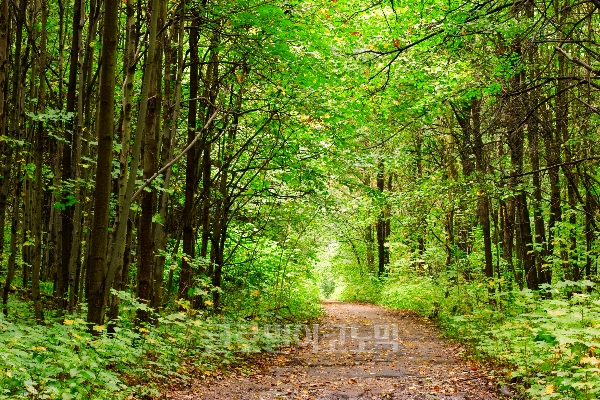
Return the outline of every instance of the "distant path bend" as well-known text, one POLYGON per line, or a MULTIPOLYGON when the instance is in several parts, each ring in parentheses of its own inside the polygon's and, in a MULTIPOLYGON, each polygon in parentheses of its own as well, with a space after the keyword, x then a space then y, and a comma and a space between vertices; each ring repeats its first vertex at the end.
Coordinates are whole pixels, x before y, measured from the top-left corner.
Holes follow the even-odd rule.
POLYGON ((434 326, 408 312, 391 310, 373 305, 326 301, 323 305, 327 314, 318 328, 318 344, 309 341, 304 345, 270 355, 260 370, 251 375, 239 374, 199 380, 187 389, 168 393, 165 398, 174 400, 312 399, 318 400, 415 399, 445 399, 496 400, 500 398, 495 384, 480 367, 461 358, 458 347, 439 338, 439 333, 434 326))

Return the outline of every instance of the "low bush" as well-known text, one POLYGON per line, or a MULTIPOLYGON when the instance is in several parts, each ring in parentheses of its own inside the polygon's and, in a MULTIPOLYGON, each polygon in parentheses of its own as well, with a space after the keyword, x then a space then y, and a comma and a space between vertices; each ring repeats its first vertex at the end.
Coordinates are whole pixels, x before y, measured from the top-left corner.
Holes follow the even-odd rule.
MULTIPOLYGON (((0 316, 0 399, 119 399, 131 396, 158 395, 160 385, 175 379, 187 379, 190 372, 208 372, 225 367, 249 353, 268 350, 294 341, 294 329, 264 329, 268 324, 279 321, 264 313, 248 319, 241 314, 205 314, 191 310, 156 316, 154 325, 135 327, 135 309, 143 306, 135 301, 129 294, 121 292, 123 307, 114 333, 107 333, 106 326, 95 327, 99 335, 91 335, 83 317, 86 313, 71 315, 62 320, 47 320, 46 325, 36 325, 27 320, 20 322, 0 316), (181 367, 184 359, 188 367, 181 367)), ((319 310, 314 307, 305 307, 304 317, 318 315, 319 310)), ((13 309, 27 309, 26 303, 13 304, 13 309)))
POLYGON ((421 277, 388 278, 382 285, 380 294, 374 298, 379 304, 392 308, 413 310, 425 316, 436 319, 447 335, 470 345, 476 355, 506 368, 506 380, 522 388, 524 393, 535 399, 591 399, 600 397, 600 379, 600 294, 592 281, 562 281, 551 286, 547 285, 539 292, 514 290, 493 294, 487 289, 494 286, 481 282, 471 282, 458 286, 447 280, 421 277))

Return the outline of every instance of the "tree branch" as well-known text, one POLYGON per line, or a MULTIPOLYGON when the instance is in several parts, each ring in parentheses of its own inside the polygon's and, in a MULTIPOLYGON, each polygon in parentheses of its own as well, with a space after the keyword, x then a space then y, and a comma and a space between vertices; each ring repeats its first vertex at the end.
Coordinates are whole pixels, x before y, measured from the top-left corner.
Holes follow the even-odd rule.
POLYGON ((133 195, 131 201, 133 201, 142 191, 146 187, 155 179, 169 168, 175 163, 193 147, 199 139, 200 137, 216 117, 220 111, 220 108, 217 108, 216 110, 210 117, 204 126, 186 148, 178 155, 169 162, 153 175, 144 182, 136 191, 133 195))
MULTIPOLYGON (((576 57, 574 57, 570 56, 567 52, 560 47, 555 45, 554 49, 560 53, 566 58, 570 61, 584 68, 590 72, 596 75, 600 75, 600 70, 594 68, 588 64, 576 57)), ((600 0, 595 0, 598 1, 600 4, 600 0)))
POLYGON ((532 171, 524 173, 516 174, 515 175, 503 176, 502 179, 516 178, 530 175, 549 170, 555 168, 572 165, 591 160, 600 160, 600 156, 592 156, 584 158, 556 164, 547 167, 532 171))

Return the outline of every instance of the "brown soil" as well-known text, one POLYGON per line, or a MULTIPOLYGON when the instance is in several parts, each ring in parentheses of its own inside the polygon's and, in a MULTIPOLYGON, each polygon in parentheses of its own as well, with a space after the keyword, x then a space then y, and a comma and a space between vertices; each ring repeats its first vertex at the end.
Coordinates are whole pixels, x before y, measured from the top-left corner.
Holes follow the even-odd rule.
POLYGON ((439 333, 432 324, 404 311, 395 311, 372 305, 334 302, 323 302, 327 314, 318 328, 318 343, 308 339, 304 344, 269 355, 256 363, 261 366, 250 374, 237 372, 228 375, 206 376, 193 382, 189 387, 168 392, 164 398, 175 400, 224 399, 318 399, 323 400, 346 399, 467 399, 494 400, 500 398, 496 385, 479 365, 463 360, 461 347, 438 338, 439 333))

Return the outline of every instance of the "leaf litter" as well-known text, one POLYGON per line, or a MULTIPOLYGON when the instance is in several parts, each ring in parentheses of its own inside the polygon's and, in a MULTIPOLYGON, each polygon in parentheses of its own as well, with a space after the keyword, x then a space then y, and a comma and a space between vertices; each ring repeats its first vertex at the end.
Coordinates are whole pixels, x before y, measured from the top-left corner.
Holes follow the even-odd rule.
POLYGON ((173 400, 240 400, 251 399, 264 400, 287 399, 325 400, 350 399, 356 400, 413 399, 494 400, 504 398, 506 393, 499 391, 493 372, 463 357, 463 348, 456 344, 443 340, 434 325, 410 312, 386 309, 375 305, 328 301, 323 303, 326 314, 318 328, 318 343, 308 340, 300 345, 280 350, 274 353, 263 353, 250 359, 242 366, 232 367, 225 373, 198 373, 196 379, 184 385, 175 385, 164 393, 163 398, 173 400), (387 336, 388 341, 374 340, 387 336), (388 334, 395 330, 398 335, 388 334))

